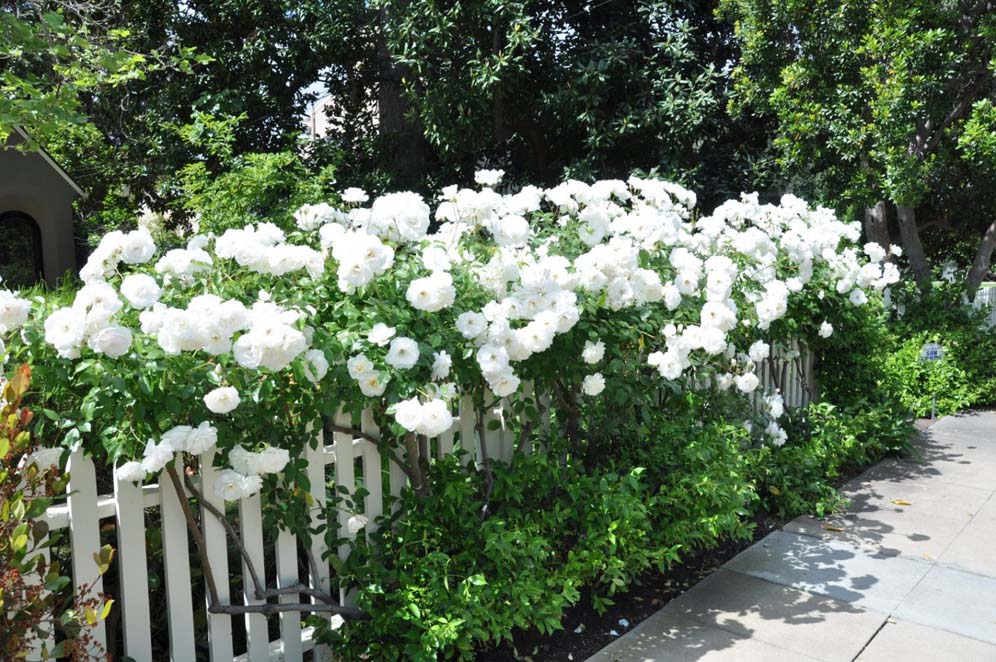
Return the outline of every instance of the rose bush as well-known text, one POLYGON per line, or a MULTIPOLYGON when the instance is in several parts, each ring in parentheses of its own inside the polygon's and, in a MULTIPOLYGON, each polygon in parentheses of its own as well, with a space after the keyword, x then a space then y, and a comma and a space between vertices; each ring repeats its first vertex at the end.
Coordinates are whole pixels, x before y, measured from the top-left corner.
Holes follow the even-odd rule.
MULTIPOLYGON (((298 464, 311 429, 337 410, 373 409, 387 442, 405 449, 403 460, 416 483, 426 459, 405 439, 437 436, 451 426, 455 398, 468 394, 480 408, 497 398, 527 399, 524 382, 569 404, 620 386, 598 369, 614 324, 632 323, 645 365, 655 369, 663 383, 752 393, 759 385, 755 366, 769 354, 771 339, 795 298, 834 295, 859 306, 899 277, 877 244, 858 249, 859 227, 787 195, 779 205, 761 204, 749 194, 696 218, 694 194, 672 183, 633 177, 628 181, 566 182, 547 190, 531 187, 504 196, 493 189, 443 189, 434 213, 420 195, 404 192, 377 197, 367 208, 354 191, 344 206, 307 205, 298 210, 294 229, 263 223, 197 236, 161 255, 147 230, 106 234, 80 273, 84 283, 68 306, 0 294, 0 322, 7 330, 8 353, 46 367, 51 390, 64 389, 75 410, 48 413, 64 430, 65 444, 97 441, 130 479, 161 470, 178 453, 198 455, 217 446, 233 472, 218 490, 229 498, 253 493, 270 477, 298 464), (250 438, 255 453, 282 451, 279 462, 247 462, 236 452, 250 438)), ((768 394, 764 434, 777 445, 786 438, 776 420, 783 410, 778 394, 768 394)), ((789 320, 795 331, 802 325, 833 333, 827 319, 789 320)), ((536 406, 508 410, 535 417, 536 406)), ((570 407, 559 414, 570 426, 570 407)))

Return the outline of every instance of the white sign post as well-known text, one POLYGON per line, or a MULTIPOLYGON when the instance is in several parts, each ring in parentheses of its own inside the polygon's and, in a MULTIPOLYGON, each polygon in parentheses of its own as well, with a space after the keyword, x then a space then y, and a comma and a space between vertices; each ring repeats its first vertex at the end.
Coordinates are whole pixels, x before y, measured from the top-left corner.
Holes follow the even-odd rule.
MULTIPOLYGON (((944 349, 939 343, 929 342, 923 345, 920 355, 920 361, 929 363, 933 365, 942 360, 944 356, 944 349)), ((932 396, 932 405, 931 420, 936 419, 936 392, 932 396)))

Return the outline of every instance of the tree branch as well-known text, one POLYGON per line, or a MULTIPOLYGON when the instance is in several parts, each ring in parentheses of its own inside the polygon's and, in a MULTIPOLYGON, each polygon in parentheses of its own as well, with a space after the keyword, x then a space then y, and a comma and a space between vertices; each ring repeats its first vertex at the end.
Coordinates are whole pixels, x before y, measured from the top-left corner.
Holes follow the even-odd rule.
POLYGON ((326 422, 325 426, 329 431, 351 435, 365 439, 376 445, 379 452, 387 457, 398 466, 399 466, 411 482, 415 484, 415 477, 410 467, 398 457, 393 448, 383 440, 361 430, 349 427, 339 425, 330 420, 326 422))
MULTIPOLYGON (((215 579, 208 559, 206 546, 201 529, 194 517, 185 494, 184 488, 173 464, 169 463, 166 468, 169 477, 174 487, 189 530, 194 538, 197 548, 212 605, 219 604, 219 599, 215 579)), ((188 486, 192 487, 192 483, 187 476, 188 486)), ((199 501, 203 503, 204 499, 198 496, 199 501)))

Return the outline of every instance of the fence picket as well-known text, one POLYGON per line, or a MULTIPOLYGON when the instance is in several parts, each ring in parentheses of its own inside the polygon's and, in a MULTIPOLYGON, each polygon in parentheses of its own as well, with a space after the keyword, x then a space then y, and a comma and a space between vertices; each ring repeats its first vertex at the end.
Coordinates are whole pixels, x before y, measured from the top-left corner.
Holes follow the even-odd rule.
POLYGON ((478 444, 476 440, 475 428, 476 424, 476 413, 471 396, 465 396, 460 400, 459 411, 460 412, 458 425, 460 433, 460 440, 461 448, 466 451, 466 461, 468 465, 476 461, 478 450, 478 444))
MULTIPOLYGON (((382 515, 384 507, 383 490, 383 471, 382 458, 375 445, 368 441, 364 441, 363 462, 364 485, 369 493, 365 499, 364 513, 368 519, 367 532, 372 533, 377 530, 376 519, 382 515)), ((374 437, 379 437, 379 429, 374 420, 372 410, 363 410, 361 417, 361 430, 374 437)))
MULTIPOLYGON (((323 431, 318 431, 317 436, 317 444, 314 448, 310 444, 306 450, 306 457, 308 461, 307 473, 312 501, 310 528, 314 531, 322 526, 323 518, 326 526, 331 526, 327 513, 326 476, 326 467, 328 460, 325 448, 323 431)), ((324 531, 312 535, 309 547, 312 559, 317 567, 309 570, 309 587, 330 593, 330 579, 328 553, 324 531)), ((315 662, 331 662, 332 657, 328 646, 316 646, 313 656, 315 662)), ((312 603, 318 603, 317 598, 312 598, 312 603)))
MULTIPOLYGON (((168 475, 164 471, 159 478, 163 546, 171 659, 175 662, 187 662, 195 659, 193 606, 188 548, 188 530, 177 493, 168 475)), ((182 460, 176 459, 176 467, 179 472, 183 471, 182 460)))
POLYGON ((117 555, 120 591, 118 607, 121 611, 124 639, 124 653, 137 662, 152 662, 151 627, 145 533, 144 504, 142 488, 131 482, 121 480, 114 475, 114 491, 117 529, 117 555))
MULTIPOLYGON (((261 582, 265 583, 264 566, 263 528, 260 495, 256 494, 239 500, 240 534, 243 545, 259 576, 261 582)), ((251 661, 269 660, 269 642, 266 618, 263 614, 246 614, 245 621, 247 640, 248 656, 251 661)), ((261 604, 265 601, 255 598, 255 589, 247 563, 243 560, 243 592, 246 605, 261 604)))
MULTIPOLYGON (((217 518, 203 507, 200 514, 208 561, 212 569, 220 604, 230 604, 231 593, 228 554, 229 543, 224 526, 217 518)), ((232 616, 225 614, 212 614, 207 615, 209 652, 212 662, 226 662, 234 657, 232 635, 232 616)), ((214 450, 201 455, 200 466, 202 480, 201 493, 205 501, 224 513, 225 501, 214 493, 214 483, 218 472, 213 466, 214 450)), ((206 599, 210 604, 210 595, 206 599)))
MULTIPOLYGON (((336 460, 335 465, 335 480, 336 492, 340 498, 346 498, 351 496, 355 489, 355 459, 352 435, 345 433, 335 432, 333 435, 336 460), (345 488, 345 493, 339 488, 345 488)), ((348 534, 347 523, 351 514, 347 505, 343 503, 337 506, 339 538, 353 537, 348 534)), ((351 417, 346 413, 340 412, 335 419, 338 425, 345 427, 351 427, 351 417)), ((341 544, 338 550, 339 557, 344 560, 349 554, 349 544, 341 544)), ((340 598, 344 605, 347 601, 346 589, 341 589, 340 598)), ((329 518, 330 527, 333 521, 329 518)))
MULTIPOLYGON (((91 461, 83 456, 82 451, 78 450, 71 454, 67 468, 70 475, 68 504, 72 557, 72 571, 74 583, 77 588, 94 582, 88 596, 95 596, 103 591, 103 583, 93 558, 100 548, 99 523, 97 512, 97 498, 95 469, 91 461)), ((98 646, 106 649, 107 644, 104 624, 102 620, 90 632, 98 646)))
MULTIPOLYGON (((285 530, 281 530, 278 534, 275 547, 277 586, 281 588, 297 585, 299 581, 298 569, 297 540, 296 536, 285 530)), ((303 654, 301 636, 301 617, 300 612, 282 612, 280 616, 280 635, 283 645, 283 662, 302 662, 303 654)), ((280 596, 279 601, 283 603, 298 603, 300 594, 295 593, 280 596)))

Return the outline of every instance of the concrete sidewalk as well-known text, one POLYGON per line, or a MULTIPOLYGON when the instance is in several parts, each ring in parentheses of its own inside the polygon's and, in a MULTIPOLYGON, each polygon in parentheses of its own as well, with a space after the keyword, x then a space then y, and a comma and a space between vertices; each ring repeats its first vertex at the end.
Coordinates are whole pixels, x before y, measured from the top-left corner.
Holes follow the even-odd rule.
POLYGON ((827 662, 941 661, 946 662, 996 661, 996 411, 945 417, 918 437, 914 458, 880 462, 841 489, 851 503, 846 512, 825 521, 799 518, 750 547, 694 587, 591 658, 588 662, 622 662, 714 660, 723 662, 820 660, 827 662))

